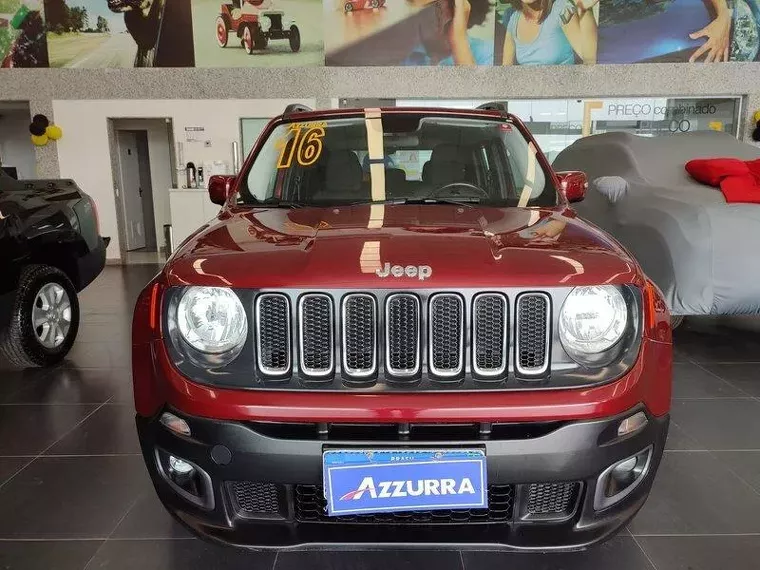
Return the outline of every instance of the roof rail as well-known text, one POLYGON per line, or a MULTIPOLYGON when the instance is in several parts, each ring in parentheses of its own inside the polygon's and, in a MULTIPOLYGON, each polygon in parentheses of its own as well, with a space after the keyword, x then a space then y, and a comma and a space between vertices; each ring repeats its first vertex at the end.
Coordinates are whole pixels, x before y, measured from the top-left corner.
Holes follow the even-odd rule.
POLYGON ((478 106, 477 109, 482 110, 496 111, 507 112, 508 110, 507 102, 503 101, 496 101, 492 102, 488 102, 478 106))
POLYGON ((287 105, 282 115, 288 115, 296 113, 311 112, 314 110, 309 107, 301 104, 291 104, 287 105))

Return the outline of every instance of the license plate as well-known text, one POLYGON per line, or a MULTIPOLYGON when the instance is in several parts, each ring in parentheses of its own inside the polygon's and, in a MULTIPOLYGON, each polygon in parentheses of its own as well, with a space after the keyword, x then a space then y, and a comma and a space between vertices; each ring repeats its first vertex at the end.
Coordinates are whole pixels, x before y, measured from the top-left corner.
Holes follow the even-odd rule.
POLYGON ((405 450, 328 450, 323 453, 323 476, 328 515, 364 514, 421 510, 487 508, 487 487, 486 458, 483 450, 472 449, 424 450, 405 450))

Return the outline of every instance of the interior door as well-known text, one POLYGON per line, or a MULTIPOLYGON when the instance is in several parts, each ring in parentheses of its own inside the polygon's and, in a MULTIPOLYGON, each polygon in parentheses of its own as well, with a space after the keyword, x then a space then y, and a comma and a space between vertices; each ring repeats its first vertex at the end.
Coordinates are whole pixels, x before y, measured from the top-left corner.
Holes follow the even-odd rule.
POLYGON ((140 168, 137 147, 137 133, 126 131, 117 131, 117 142, 119 150, 119 161, 121 185, 119 189, 124 219, 125 235, 125 249, 129 251, 144 248, 146 243, 145 227, 142 198, 143 191, 140 185, 140 168))

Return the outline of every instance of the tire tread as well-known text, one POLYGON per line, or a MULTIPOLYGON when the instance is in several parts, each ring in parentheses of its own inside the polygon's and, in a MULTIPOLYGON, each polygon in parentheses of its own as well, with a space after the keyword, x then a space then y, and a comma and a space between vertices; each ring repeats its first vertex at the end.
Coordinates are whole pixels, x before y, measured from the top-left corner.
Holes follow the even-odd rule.
POLYGON ((24 267, 21 272, 10 319, 7 327, 0 327, 0 354, 12 365, 23 368, 38 366, 48 366, 58 362, 64 358, 72 346, 77 334, 79 323, 79 309, 76 290, 68 277, 60 270, 51 266, 34 264, 24 267), (40 279, 60 282, 67 290, 72 308, 72 320, 69 336, 65 341, 62 349, 53 353, 47 353, 35 340, 24 333, 29 324, 31 313, 25 315, 22 306, 29 294, 36 294, 36 291, 29 291, 33 287, 38 290, 40 279))

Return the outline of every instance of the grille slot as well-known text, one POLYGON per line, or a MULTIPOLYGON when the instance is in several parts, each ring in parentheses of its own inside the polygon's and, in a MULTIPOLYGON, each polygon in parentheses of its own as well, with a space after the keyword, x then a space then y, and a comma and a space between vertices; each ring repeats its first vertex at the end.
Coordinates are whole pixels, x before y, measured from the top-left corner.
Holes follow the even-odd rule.
POLYGON ((275 376, 287 375, 291 368, 291 329, 289 300, 285 295, 268 293, 257 296, 256 303, 257 359, 259 368, 263 374, 275 376))
POLYGON ((463 371, 464 351, 464 308, 462 299, 459 295, 451 294, 437 294, 431 297, 429 307, 429 337, 428 341, 430 346, 429 365, 430 371, 437 376, 446 377, 458 376, 463 371))
POLYGON ((334 369, 333 303, 330 296, 323 294, 308 294, 301 297, 299 301, 299 342, 300 364, 301 370, 305 375, 318 377, 331 375, 334 369))
POLYGON ((358 378, 364 378, 374 375, 377 369, 377 352, 376 323, 377 315, 375 298, 367 294, 349 294, 343 298, 342 319, 342 359, 343 372, 347 375, 358 378))
POLYGON ((420 302, 416 296, 409 294, 393 294, 388 297, 386 304, 386 330, 385 334, 386 368, 393 376, 406 377, 414 376, 420 371, 420 302))
POLYGON ((395 525, 493 523, 506 523, 512 520, 514 500, 514 487, 510 485, 488 485, 488 509, 411 511, 407 512, 354 515, 328 516, 323 488, 318 485, 296 485, 295 490, 295 515, 298 522, 314 522, 340 524, 382 524, 395 525))
POLYGON ((516 358, 515 367, 518 374, 530 376, 542 375, 548 370, 549 362, 549 333, 551 314, 549 297, 544 293, 527 293, 519 296, 517 300, 517 307, 516 358))
POLYGON ((508 324, 508 309, 507 300, 503 295, 492 293, 478 294, 473 301, 473 371, 480 376, 491 377, 503 375, 507 368, 508 324))
POLYGON ((580 482, 565 482, 563 483, 535 483, 530 485, 528 491, 526 511, 529 517, 544 517, 544 518, 570 515, 574 511, 580 489, 580 482))
POLYGON ((268 483, 245 481, 230 481, 225 484, 235 512, 241 517, 253 517, 263 515, 279 515, 281 511, 281 503, 279 487, 273 483, 268 483))

